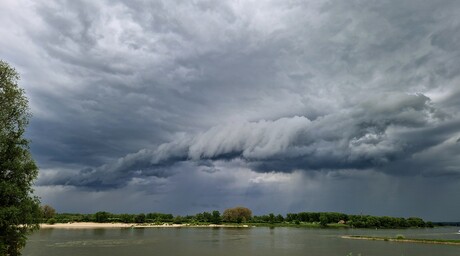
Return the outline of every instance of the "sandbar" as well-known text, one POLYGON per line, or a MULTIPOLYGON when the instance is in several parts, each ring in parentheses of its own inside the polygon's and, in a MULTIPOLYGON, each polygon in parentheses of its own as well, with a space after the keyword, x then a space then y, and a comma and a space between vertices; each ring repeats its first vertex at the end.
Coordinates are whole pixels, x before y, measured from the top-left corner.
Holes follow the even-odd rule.
POLYGON ((363 240, 380 241, 410 243, 415 243, 432 244, 453 245, 459 246, 460 245, 460 241, 453 241, 439 240, 431 239, 433 240, 427 239, 405 239, 392 238, 380 237, 360 236, 342 236, 340 237, 346 239, 363 240))

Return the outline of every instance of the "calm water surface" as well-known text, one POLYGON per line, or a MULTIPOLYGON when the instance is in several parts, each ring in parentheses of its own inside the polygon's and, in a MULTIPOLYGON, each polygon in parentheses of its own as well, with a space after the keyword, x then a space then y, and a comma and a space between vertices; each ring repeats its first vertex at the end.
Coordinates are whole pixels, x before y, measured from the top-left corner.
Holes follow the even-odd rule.
POLYGON ((350 240, 340 238, 341 235, 360 235, 393 236, 401 234, 408 238, 460 239, 460 235, 455 234, 459 228, 446 228, 395 230, 369 230, 355 229, 333 230, 293 228, 259 228, 144 228, 134 229, 86 229, 82 230, 50 229, 43 229, 30 236, 26 247, 23 251, 23 256, 87 256, 104 255, 117 256, 126 255, 130 256, 145 255, 214 255, 229 255, 234 256, 257 255, 272 256, 270 255, 311 256, 321 255, 344 256, 351 252, 355 255, 370 256, 388 256, 392 255, 419 256, 429 255, 460 256, 460 246, 419 244, 376 241, 350 240))

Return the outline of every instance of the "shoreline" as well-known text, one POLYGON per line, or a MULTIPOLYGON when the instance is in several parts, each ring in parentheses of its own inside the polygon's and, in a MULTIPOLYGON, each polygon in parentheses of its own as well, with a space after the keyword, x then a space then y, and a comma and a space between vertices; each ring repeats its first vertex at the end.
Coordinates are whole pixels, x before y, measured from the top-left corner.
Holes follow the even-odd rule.
POLYGON ((180 228, 184 227, 191 228, 249 228, 249 225, 235 225, 213 224, 202 225, 184 224, 171 224, 167 223, 159 225, 151 224, 127 223, 107 223, 85 222, 74 222, 70 223, 40 224, 40 229, 95 229, 126 228, 180 228))
POLYGON ((431 240, 427 239, 405 239, 407 238, 401 239, 393 238, 381 237, 377 237, 357 236, 341 236, 341 238, 345 239, 362 240, 379 241, 392 242, 413 243, 433 244, 452 245, 460 246, 460 241, 456 242, 452 241, 434 240, 436 239, 431 240))

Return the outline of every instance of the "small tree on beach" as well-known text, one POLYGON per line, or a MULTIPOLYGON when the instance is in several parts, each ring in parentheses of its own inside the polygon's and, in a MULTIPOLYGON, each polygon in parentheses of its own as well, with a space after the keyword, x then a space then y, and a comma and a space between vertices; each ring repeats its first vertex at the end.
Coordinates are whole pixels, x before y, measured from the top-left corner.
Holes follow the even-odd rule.
POLYGON ((43 214, 43 218, 47 220, 48 219, 53 218, 56 213, 56 210, 52 207, 48 205, 45 205, 41 207, 42 213, 43 214))
POLYGON ((230 222, 234 222, 238 223, 245 222, 251 220, 252 216, 252 211, 248 208, 239 206, 239 207, 230 208, 225 210, 222 217, 223 221, 230 222))

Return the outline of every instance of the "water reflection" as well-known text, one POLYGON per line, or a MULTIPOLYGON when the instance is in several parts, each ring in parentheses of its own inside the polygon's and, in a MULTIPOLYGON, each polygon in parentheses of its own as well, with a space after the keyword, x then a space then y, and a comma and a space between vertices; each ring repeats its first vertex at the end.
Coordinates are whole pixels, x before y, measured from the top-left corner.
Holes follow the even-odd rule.
MULTIPOLYGON (((104 236, 106 233, 107 229, 104 229, 101 228, 97 229, 92 229, 94 237, 95 236, 104 236)), ((83 231, 85 231, 84 229, 83 231)))
POLYGON ((145 231, 146 228, 133 228, 131 229, 136 237, 142 237, 144 235, 145 231))
POLYGON ((125 255, 133 256, 142 255, 192 255, 209 256, 220 255, 225 256, 244 255, 261 255, 268 256, 281 255, 304 256, 335 255, 344 256, 351 252, 356 256, 359 252, 364 256, 373 255, 377 256, 404 255, 411 255, 426 256, 430 255, 456 256, 460 255, 460 246, 427 245, 423 244, 395 243, 380 241, 365 241, 341 239, 340 236, 349 234, 364 235, 394 236, 397 232, 407 237, 418 237, 444 239, 460 239, 455 230, 444 229, 394 230, 325 230, 315 229, 281 228, 271 228, 157 228, 97 229, 74 230, 54 229, 43 229, 31 235, 28 243, 23 252, 23 256, 56 256, 61 255, 70 256, 85 255, 89 256, 104 255, 118 256, 125 255))

